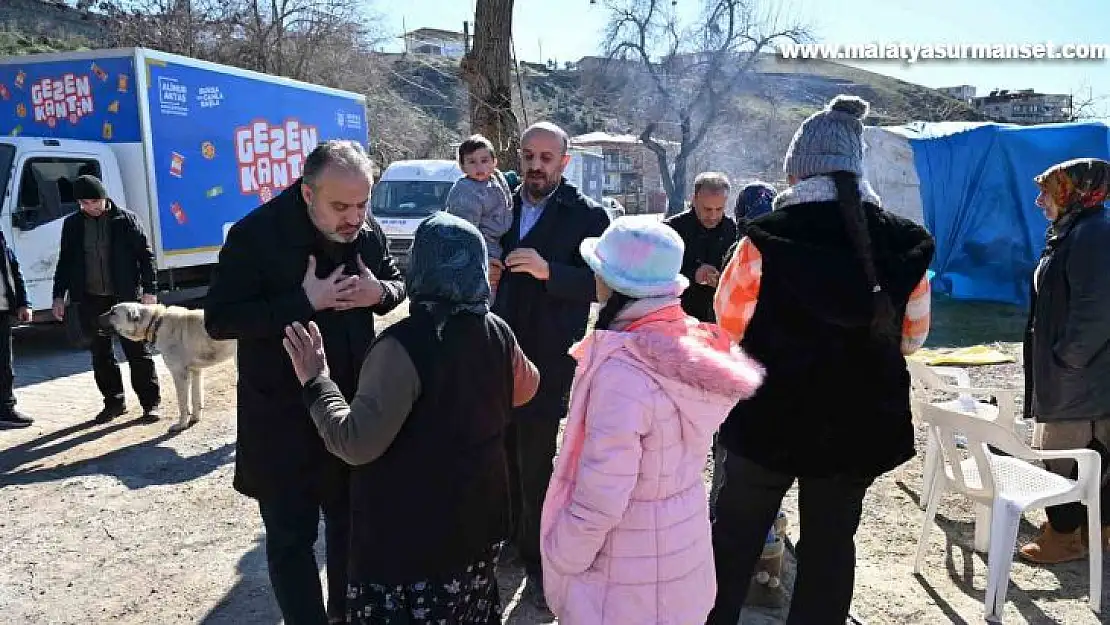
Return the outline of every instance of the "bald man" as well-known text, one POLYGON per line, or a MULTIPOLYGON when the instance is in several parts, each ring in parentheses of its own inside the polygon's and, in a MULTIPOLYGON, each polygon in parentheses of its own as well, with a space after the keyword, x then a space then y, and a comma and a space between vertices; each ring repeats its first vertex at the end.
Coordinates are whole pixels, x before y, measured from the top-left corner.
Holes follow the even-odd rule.
POLYGON ((562 177, 570 158, 568 135, 555 124, 540 122, 528 128, 521 137, 521 186, 514 192, 513 224, 501 240, 504 253, 500 263, 491 262, 491 280, 499 283, 494 312, 507 321, 514 331, 522 349, 540 371, 540 387, 532 402, 516 410, 508 441, 513 510, 516 521, 515 546, 529 579, 524 595, 540 609, 545 609, 540 562, 540 512, 551 475, 560 420, 566 415, 575 362, 567 350, 585 335, 591 303, 597 299, 593 274, 580 256, 579 247, 584 238, 600 236, 610 223, 606 211, 562 177))

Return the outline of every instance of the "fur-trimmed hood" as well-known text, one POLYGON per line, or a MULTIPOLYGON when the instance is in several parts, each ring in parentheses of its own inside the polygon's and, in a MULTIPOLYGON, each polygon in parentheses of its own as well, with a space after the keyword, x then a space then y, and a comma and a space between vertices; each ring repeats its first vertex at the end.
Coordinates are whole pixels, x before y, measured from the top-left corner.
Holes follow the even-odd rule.
POLYGON ((677 302, 653 312, 635 322, 625 331, 596 330, 572 348, 571 353, 578 359, 580 368, 586 370, 598 366, 597 375, 604 375, 605 364, 596 359, 618 359, 649 376, 659 388, 676 406, 686 427, 693 427, 699 436, 709 436, 717 429, 737 402, 752 396, 763 382, 764 369, 731 341, 717 324, 703 323, 687 316, 677 302))

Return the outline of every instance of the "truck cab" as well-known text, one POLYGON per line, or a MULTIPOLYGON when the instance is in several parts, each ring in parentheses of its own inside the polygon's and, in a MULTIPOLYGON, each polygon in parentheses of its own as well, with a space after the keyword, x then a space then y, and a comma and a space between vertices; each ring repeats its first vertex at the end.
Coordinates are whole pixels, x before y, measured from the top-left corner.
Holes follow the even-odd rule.
MULTIPOLYGON (((128 206, 128 184, 123 178, 115 153, 108 145, 96 142, 48 138, 0 137, 0 228, 19 261, 37 322, 49 319, 52 297, 53 275, 59 252, 62 223, 65 217, 80 209, 73 196, 73 181, 82 174, 95 175, 103 181, 113 199, 122 206, 128 206)), ((131 192, 140 194, 141 179, 131 192)), ((150 224, 144 223, 147 234, 151 234, 150 224)))
POLYGON ((370 204, 370 212, 381 226, 389 242, 389 249, 402 271, 406 268, 416 228, 423 219, 437 211, 445 210, 447 196, 452 186, 464 174, 457 162, 450 160, 407 160, 394 162, 388 166, 373 189, 370 204))

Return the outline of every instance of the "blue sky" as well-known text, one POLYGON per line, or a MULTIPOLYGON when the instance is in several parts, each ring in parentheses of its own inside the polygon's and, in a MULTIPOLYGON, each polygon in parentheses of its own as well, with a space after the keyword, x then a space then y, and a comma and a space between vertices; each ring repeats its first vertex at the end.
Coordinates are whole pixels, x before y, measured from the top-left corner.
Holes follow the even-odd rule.
MULTIPOLYGON (((1066 43, 1110 44, 1110 32, 1106 27, 1110 4, 1105 0, 788 0, 768 2, 786 5, 782 10, 809 24, 821 43, 1041 43, 1050 41, 1059 46, 1066 43)), ((1110 97, 1110 60, 1082 61, 996 61, 975 63, 945 60, 906 65, 897 61, 881 61, 860 67, 932 87, 968 84, 978 87, 981 96, 993 88, 1030 89, 1059 93, 1077 93, 1093 87, 1095 96, 1110 97)), ((533 62, 556 58, 560 63, 597 53, 607 15, 601 0, 594 6, 587 0, 516 0, 513 31, 519 58, 533 62)), ((461 30, 463 20, 473 20, 473 0, 410 0, 375 3, 376 10, 385 15, 387 28, 394 34, 421 27, 461 30)), ((695 12, 701 0, 678 0, 679 11, 695 12)), ((399 42, 390 46, 399 50, 399 42)))

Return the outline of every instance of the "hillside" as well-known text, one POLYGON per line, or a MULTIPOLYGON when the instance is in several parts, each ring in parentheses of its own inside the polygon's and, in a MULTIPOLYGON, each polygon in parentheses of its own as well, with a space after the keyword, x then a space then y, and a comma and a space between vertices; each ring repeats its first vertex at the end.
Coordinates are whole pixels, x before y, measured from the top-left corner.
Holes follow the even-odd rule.
MULTIPOLYGON (((872 102, 871 124, 897 124, 915 120, 979 120, 978 115, 965 105, 934 90, 856 68, 823 61, 782 61, 770 55, 760 60, 758 75, 736 94, 734 110, 726 115, 711 141, 706 141, 698 160, 706 165, 743 175, 775 176, 782 152, 799 121, 839 93, 856 94, 872 102)), ((368 90, 370 107, 371 136, 377 160, 449 156, 450 145, 467 131, 467 92, 459 77, 458 63, 449 59, 425 56, 375 53, 365 60, 368 71, 374 75, 373 86, 331 85, 368 90)), ((522 63, 519 83, 524 87, 523 106, 518 92, 513 103, 522 124, 546 118, 560 124, 573 135, 600 130, 637 133, 643 122, 632 117, 636 94, 615 74, 548 68, 538 64, 522 63)), ((51 37, 40 32, 73 32, 71 15, 67 13, 65 28, 54 31, 40 27, 49 14, 40 15, 35 29, 0 30, 0 55, 19 55, 93 47, 84 36, 51 37)))
MULTIPOLYGON (((785 62, 773 57, 762 60, 755 80, 736 95, 736 109, 723 117, 715 134, 703 144, 694 167, 721 169, 736 176, 778 179, 781 174, 781 158, 796 125, 839 93, 849 93, 865 98, 873 104, 868 124, 893 125, 919 120, 928 121, 952 120, 973 121, 984 119, 970 107, 935 90, 857 68, 828 62, 785 62)), ((594 74, 577 70, 549 69, 530 63, 522 64, 520 82, 524 88, 524 107, 519 93, 514 93, 514 107, 520 120, 552 119, 573 135, 596 131, 638 134, 642 127, 628 112, 637 95, 612 74, 594 74)), ((458 77, 457 64, 448 59, 399 54, 383 56, 383 61, 391 70, 390 84, 409 104, 438 119, 452 132, 466 132, 466 91, 458 77)))
MULTIPOLYGON (((779 111, 790 111, 793 118, 801 118, 818 109, 838 93, 851 93, 872 102, 871 124, 898 124, 916 120, 932 121, 942 116, 946 119, 968 121, 982 118, 971 108, 932 89, 871 72, 829 62, 778 61, 772 58, 761 62, 756 88, 748 90, 776 99, 779 111)), ((527 64, 521 68, 529 119, 548 116, 575 135, 602 129, 604 125, 627 126, 629 121, 614 117, 621 103, 613 101, 614 94, 593 88, 587 75, 576 70, 540 70, 536 64, 527 64)), ((398 75, 393 84, 411 103, 440 118, 448 127, 456 127, 459 122, 458 111, 448 106, 439 93, 465 98, 465 91, 457 77, 457 65, 448 59, 398 55, 385 55, 398 75)))

